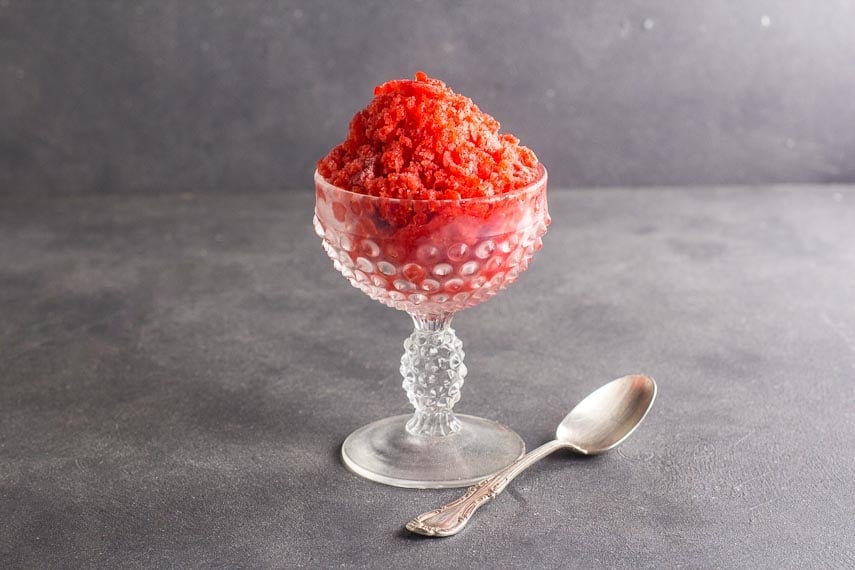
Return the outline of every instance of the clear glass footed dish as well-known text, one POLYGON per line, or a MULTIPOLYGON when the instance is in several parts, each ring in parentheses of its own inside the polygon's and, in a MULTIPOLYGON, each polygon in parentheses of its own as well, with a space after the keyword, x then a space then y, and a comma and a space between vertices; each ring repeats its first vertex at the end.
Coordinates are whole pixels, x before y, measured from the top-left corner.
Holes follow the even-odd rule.
POLYGON ((524 444, 517 434, 495 421, 453 413, 467 372, 461 343, 450 324, 455 313, 488 300, 519 277, 540 247, 550 221, 546 199, 547 173, 541 165, 537 181, 525 187, 499 196, 453 200, 393 199, 359 194, 328 184, 317 171, 314 176, 316 193, 314 227, 334 265, 352 284, 376 301, 411 314, 415 330, 405 341, 400 370, 407 395, 416 412, 411 416, 395 416, 366 425, 348 436, 341 449, 345 466, 364 478, 395 486, 429 488, 465 486, 481 480, 509 464, 524 453, 524 444))

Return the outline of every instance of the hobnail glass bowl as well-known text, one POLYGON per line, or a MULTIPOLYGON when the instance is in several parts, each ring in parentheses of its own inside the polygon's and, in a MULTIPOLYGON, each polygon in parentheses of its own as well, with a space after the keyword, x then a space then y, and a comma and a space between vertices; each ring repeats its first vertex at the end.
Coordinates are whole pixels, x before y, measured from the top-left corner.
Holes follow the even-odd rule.
POLYGON ((495 421, 453 413, 467 371, 461 342, 450 325, 454 313, 488 300, 519 277, 540 247, 550 221, 546 200, 547 172, 541 165, 538 179, 528 186, 499 196, 453 200, 390 199, 355 193, 329 184, 316 170, 314 177, 316 194, 314 227, 336 269, 371 298, 412 315, 415 330, 406 341, 400 367, 404 388, 416 412, 411 416, 389 417, 358 429, 346 439, 341 450, 346 467, 366 478, 394 486, 428 488, 466 486, 498 471, 523 454, 525 446, 517 434, 495 421))

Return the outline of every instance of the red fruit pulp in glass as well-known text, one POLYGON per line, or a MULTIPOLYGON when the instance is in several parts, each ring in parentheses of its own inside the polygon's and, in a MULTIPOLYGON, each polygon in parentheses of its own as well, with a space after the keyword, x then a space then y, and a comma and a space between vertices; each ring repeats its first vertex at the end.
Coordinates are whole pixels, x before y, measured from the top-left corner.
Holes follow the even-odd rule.
MULTIPOLYGON (((380 249, 365 245, 375 260, 388 260, 397 268, 384 287, 395 291, 395 280, 404 280, 427 292, 448 263, 454 273, 442 283, 450 291, 478 287, 502 269, 509 251, 496 251, 500 244, 514 243, 525 223, 534 223, 531 210, 543 200, 501 198, 538 180, 543 172, 533 152, 520 144, 514 135, 499 133, 499 123, 464 96, 455 93, 442 82, 417 72, 414 80, 395 80, 376 87, 374 100, 352 118, 347 139, 318 162, 318 172, 328 183, 354 194, 338 192, 331 206, 335 221, 341 223, 341 231, 372 240, 380 249), (459 287, 454 275, 463 277, 463 285, 459 287), (463 269, 466 260, 478 262, 463 269), (483 257, 473 255, 478 246, 483 257)), ((318 188, 319 202, 333 198, 318 188)), ((356 246, 350 254, 355 264, 360 254, 356 246)))

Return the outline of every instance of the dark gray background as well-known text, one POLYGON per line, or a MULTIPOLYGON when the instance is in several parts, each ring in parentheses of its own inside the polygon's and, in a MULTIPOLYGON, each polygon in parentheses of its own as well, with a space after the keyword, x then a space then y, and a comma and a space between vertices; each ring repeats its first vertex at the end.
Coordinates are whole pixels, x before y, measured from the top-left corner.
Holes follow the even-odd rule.
POLYGON ((553 185, 646 185, 789 182, 855 182, 855 4, 845 0, 816 2, 634 1, 629 3, 576 1, 380 2, 308 2, 165 0, 159 2, 67 0, 63 2, 0 0, 0 192, 56 194, 141 191, 237 191, 308 187, 315 161, 344 136, 350 116, 368 101, 374 84, 424 69, 475 100, 538 153, 553 174, 553 185))

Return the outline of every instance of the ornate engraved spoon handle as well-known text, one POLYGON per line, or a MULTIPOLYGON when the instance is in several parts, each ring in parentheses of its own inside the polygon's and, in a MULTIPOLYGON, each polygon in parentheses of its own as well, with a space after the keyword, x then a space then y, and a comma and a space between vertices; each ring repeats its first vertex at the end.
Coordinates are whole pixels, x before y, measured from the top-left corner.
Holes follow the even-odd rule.
POLYGON ((514 478, 531 465, 544 457, 561 448, 571 446, 564 442, 553 440, 533 450, 499 472, 469 488, 465 495, 437 509, 420 515, 406 524, 406 528, 412 532, 427 536, 438 537, 450 536, 456 534, 463 529, 478 508, 503 491, 514 478))

